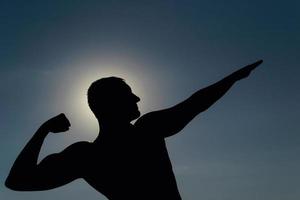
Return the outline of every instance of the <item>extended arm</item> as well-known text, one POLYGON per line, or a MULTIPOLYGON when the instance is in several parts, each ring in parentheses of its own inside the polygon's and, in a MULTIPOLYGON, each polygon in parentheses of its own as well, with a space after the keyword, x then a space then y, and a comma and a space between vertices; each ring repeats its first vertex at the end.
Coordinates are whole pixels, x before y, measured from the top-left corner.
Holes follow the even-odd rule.
POLYGON ((143 128, 147 131, 151 131, 153 134, 157 133, 161 134, 165 137, 173 135, 177 133, 181 130, 197 115, 202 112, 206 110, 225 94, 231 87, 237 81, 247 77, 251 72, 254 69, 263 61, 259 61, 257 62, 242 68, 212 85, 205 88, 201 89, 195 93, 190 97, 184 101, 170 108, 162 110, 149 113, 143 116, 136 122, 136 126, 143 128))
POLYGON ((40 127, 21 152, 14 163, 9 174, 6 180, 5 185, 9 188, 15 190, 23 191, 38 190, 44 190, 54 188, 69 182, 74 178, 67 174, 63 176, 62 172, 67 170, 64 169, 65 165, 65 157, 69 157, 67 151, 64 151, 64 153, 57 154, 53 154, 47 157, 39 164, 37 164, 38 158, 39 153, 42 145, 45 138, 49 132, 59 132, 68 130, 70 125, 68 121, 63 114, 61 114, 49 120, 40 127))

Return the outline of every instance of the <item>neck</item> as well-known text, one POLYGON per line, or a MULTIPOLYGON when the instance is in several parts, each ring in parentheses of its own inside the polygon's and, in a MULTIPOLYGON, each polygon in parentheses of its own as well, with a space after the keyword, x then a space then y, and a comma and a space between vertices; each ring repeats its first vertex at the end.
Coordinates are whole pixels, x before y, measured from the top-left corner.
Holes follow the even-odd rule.
POLYGON ((100 124, 99 122, 100 132, 102 133, 109 132, 109 133, 117 131, 123 130, 131 126, 132 126, 132 124, 128 122, 119 122, 105 123, 101 122, 100 124))
POLYGON ((112 121, 106 122, 105 120, 101 120, 101 123, 98 119, 99 127, 99 134, 96 140, 97 141, 101 138, 119 138, 119 139, 123 137, 121 136, 125 136, 127 131, 132 125, 130 122, 118 121, 112 121))

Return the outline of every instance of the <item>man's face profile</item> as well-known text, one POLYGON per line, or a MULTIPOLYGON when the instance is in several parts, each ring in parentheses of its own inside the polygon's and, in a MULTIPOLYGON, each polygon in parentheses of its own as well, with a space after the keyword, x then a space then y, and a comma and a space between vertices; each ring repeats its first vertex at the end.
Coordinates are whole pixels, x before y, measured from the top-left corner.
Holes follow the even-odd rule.
POLYGON ((126 118, 131 121, 139 117, 140 115, 140 111, 139 113, 137 102, 141 101, 140 100, 140 98, 134 94, 129 86, 124 82, 122 83, 124 84, 120 84, 120 90, 112 91, 116 94, 113 94, 113 98, 115 98, 111 101, 115 104, 111 106, 115 108, 116 114, 123 115, 124 119, 126 119, 126 118))
POLYGON ((133 94, 131 89, 121 78, 113 77, 109 77, 107 78, 103 78, 93 82, 88 90, 88 99, 89 105, 91 109, 95 114, 98 119, 103 119, 116 120, 116 119, 129 122, 139 117, 140 115, 137 104, 141 99, 134 94, 133 94))

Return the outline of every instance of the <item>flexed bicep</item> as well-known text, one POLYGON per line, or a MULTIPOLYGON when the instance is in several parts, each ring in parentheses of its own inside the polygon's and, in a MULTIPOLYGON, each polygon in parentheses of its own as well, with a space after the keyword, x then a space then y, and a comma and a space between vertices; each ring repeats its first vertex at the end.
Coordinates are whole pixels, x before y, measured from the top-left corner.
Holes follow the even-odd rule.
POLYGON ((26 169, 21 170, 28 173, 16 174, 10 179, 14 184, 10 188, 14 190, 21 191, 38 191, 47 190, 59 187, 68 183, 78 178, 82 178, 82 160, 83 156, 79 155, 80 151, 79 150, 82 149, 81 151, 84 152, 82 148, 84 145, 79 143, 75 143, 59 153, 52 154, 46 157, 38 164, 34 168, 26 169))
POLYGON ((37 173, 37 183, 35 189, 42 190, 46 190, 58 187, 66 184, 71 182, 76 179, 81 178, 85 172, 84 166, 87 165, 87 150, 89 147, 89 142, 79 142, 70 146, 61 152, 56 154, 49 155, 38 164, 37 173))
POLYGON ((63 155, 57 154, 53 154, 49 156, 48 156, 43 160, 41 162, 37 167, 36 173, 32 178, 31 182, 32 190, 47 190, 62 186, 78 178, 79 178, 76 171, 73 166, 72 168, 72 162, 68 159, 64 158, 63 155))

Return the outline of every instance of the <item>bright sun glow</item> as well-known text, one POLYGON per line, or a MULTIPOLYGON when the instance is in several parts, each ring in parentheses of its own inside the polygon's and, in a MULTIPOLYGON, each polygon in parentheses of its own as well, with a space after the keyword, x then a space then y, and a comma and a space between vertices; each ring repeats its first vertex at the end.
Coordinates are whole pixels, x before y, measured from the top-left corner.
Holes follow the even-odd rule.
MULTIPOLYGON (((72 82, 70 94, 69 98, 67 102, 71 102, 71 111, 75 117, 74 119, 79 128, 87 131, 93 134, 97 134, 98 130, 98 124, 95 117, 89 107, 87 101, 87 91, 91 83, 100 78, 112 76, 123 78, 128 85, 132 88, 133 93, 140 97, 144 98, 146 95, 143 90, 138 80, 141 78, 131 70, 125 67, 121 67, 109 65, 102 65, 98 64, 96 65, 88 66, 80 68, 72 78, 72 82)), ((139 103, 139 107, 141 107, 141 103, 139 103)))

